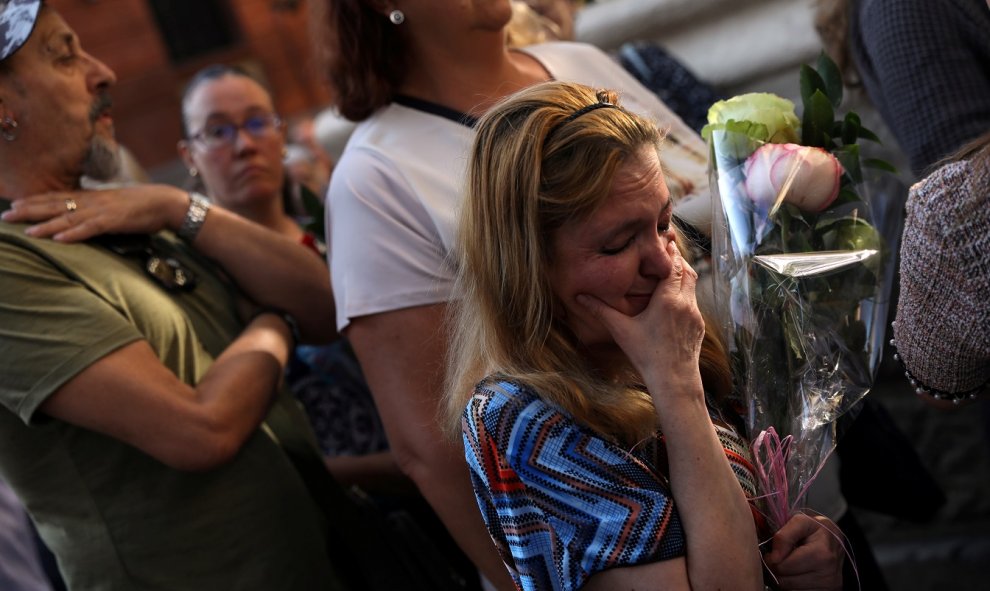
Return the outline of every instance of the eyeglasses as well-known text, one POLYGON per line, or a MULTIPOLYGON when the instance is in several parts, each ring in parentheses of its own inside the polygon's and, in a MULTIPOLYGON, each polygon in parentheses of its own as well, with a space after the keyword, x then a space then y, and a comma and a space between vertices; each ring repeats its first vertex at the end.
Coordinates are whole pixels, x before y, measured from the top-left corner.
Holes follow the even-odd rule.
POLYGON ((236 141, 240 130, 246 131, 252 138, 261 139, 272 136, 283 125, 281 120, 276 114, 264 114, 249 117, 240 125, 231 122, 215 123, 209 123, 203 127, 201 131, 191 136, 191 140, 199 142, 208 149, 216 149, 233 145, 236 141))
POLYGON ((129 257, 136 257, 141 260, 146 275, 167 291, 174 292, 178 291, 189 292, 196 288, 197 282, 195 274, 179 260, 167 254, 146 235, 108 235, 94 240, 119 255, 129 257))

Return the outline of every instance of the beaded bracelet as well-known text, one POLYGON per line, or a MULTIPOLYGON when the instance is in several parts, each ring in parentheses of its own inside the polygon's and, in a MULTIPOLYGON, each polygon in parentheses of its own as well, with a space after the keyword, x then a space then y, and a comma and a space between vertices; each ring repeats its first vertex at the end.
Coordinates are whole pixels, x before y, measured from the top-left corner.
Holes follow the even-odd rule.
POLYGON ((916 395, 926 395, 931 397, 936 400, 948 401, 958 405, 967 400, 975 400, 980 392, 990 385, 990 380, 985 381, 983 384, 971 389, 959 392, 951 392, 931 387, 923 383, 912 374, 901 356, 898 352, 895 341, 892 337, 889 342, 894 351, 893 358, 898 361, 901 367, 904 371, 904 376, 915 390, 916 395))

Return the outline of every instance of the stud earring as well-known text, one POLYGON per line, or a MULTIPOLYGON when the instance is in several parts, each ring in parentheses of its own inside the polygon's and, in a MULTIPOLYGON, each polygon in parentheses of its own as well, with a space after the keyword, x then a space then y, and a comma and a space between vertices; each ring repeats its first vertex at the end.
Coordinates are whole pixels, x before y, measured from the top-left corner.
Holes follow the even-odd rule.
POLYGON ((401 10, 395 9, 389 13, 389 20, 395 25, 400 25, 404 22, 405 18, 404 14, 401 10))
POLYGON ((17 121, 8 116, 5 116, 0 123, 0 137, 7 141, 12 141, 16 139, 17 135, 16 130, 18 126, 17 121))
POLYGON ((198 176, 198 169, 195 167, 190 167, 188 170, 189 175, 194 178, 198 176))

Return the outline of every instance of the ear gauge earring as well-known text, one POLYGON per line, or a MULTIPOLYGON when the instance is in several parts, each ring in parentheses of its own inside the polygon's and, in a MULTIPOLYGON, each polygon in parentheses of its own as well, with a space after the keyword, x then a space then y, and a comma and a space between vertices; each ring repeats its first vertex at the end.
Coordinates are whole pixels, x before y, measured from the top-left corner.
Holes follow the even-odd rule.
POLYGON ((0 137, 7 141, 12 141, 16 139, 17 135, 16 130, 18 126, 17 122, 9 116, 4 116, 0 124, 0 137))
POLYGON ((405 18, 404 14, 401 10, 395 9, 389 13, 389 20, 395 25, 400 25, 404 22, 405 18))

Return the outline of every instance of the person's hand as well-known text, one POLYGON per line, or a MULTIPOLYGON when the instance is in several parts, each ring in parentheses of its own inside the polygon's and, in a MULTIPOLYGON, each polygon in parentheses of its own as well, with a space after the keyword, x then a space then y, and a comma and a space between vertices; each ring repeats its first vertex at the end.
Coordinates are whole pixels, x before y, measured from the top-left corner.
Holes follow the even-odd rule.
POLYGON ((666 246, 672 261, 672 269, 669 275, 658 283, 646 308, 636 316, 630 317, 592 296, 579 295, 577 300, 601 321, 647 383, 664 383, 673 385, 680 375, 701 382, 698 367, 701 346, 705 329, 704 320, 697 305, 695 290, 698 275, 684 259, 672 239, 666 246))
POLYGON ((843 547, 841 530, 830 520, 822 516, 814 517, 803 514, 796 514, 773 536, 772 549, 763 559, 782 589, 790 591, 833 591, 842 589, 842 568, 845 555, 843 547))
POLYGON ((177 229, 181 224, 189 204, 188 194, 180 189, 166 185, 145 184, 113 189, 89 191, 51 192, 14 200, 9 210, 3 213, 2 220, 12 223, 34 223, 25 231, 32 236, 42 238, 49 237, 61 242, 78 242, 98 235, 112 233, 133 233, 150 234, 166 228, 177 229))

